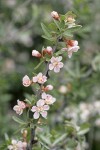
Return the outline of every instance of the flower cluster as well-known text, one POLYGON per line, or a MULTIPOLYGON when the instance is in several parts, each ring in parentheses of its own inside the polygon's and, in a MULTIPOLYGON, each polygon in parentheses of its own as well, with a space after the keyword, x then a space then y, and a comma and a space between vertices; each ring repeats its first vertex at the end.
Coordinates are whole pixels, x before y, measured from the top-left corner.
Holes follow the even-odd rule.
MULTIPOLYGON (((78 45, 78 41, 74 40, 69 40, 65 38, 64 39, 66 46, 66 47, 61 49, 64 51, 67 51, 68 53, 68 57, 71 58, 72 57, 72 53, 75 52, 77 52, 80 47, 78 45)), ((76 16, 71 12, 69 12, 66 16, 64 20, 65 24, 67 27, 68 28, 73 28, 77 26, 75 23, 76 20, 75 19, 76 16)), ((55 20, 60 21, 61 20, 61 16, 55 11, 54 10, 51 14, 51 15, 55 20)))
POLYGON ((86 122, 94 119, 95 124, 96 126, 100 126, 100 117, 99 119, 100 115, 100 101, 94 101, 96 102, 88 103, 82 102, 77 106, 79 107, 75 106, 70 106, 66 108, 65 109, 63 113, 62 114, 64 113, 68 119, 70 119, 74 122, 79 122, 79 120, 82 122, 86 122))
POLYGON ((33 106, 31 110, 33 113, 34 111, 34 116, 33 114, 34 119, 38 119, 41 114, 43 118, 46 118, 47 116, 47 109, 48 111, 50 107, 48 106, 52 104, 57 100, 49 94, 47 94, 43 92, 41 96, 43 98, 39 100, 38 99, 36 106, 33 106))
POLYGON ((26 150, 27 144, 26 142, 18 141, 13 139, 11 142, 11 145, 8 146, 8 150, 26 150))
MULTIPOLYGON (((47 81, 48 78, 47 77, 44 73, 40 72, 38 74, 32 77, 32 79, 31 79, 26 75, 23 77, 22 82, 23 86, 27 87, 31 85, 32 84, 38 84, 40 87, 41 92, 41 96, 39 100, 37 101, 35 106, 31 106, 31 111, 35 114, 33 115, 34 119, 38 119, 40 116, 40 115, 45 118, 47 117, 47 112, 50 108, 49 104, 50 105, 52 104, 57 100, 54 97, 49 94, 46 94, 48 91, 53 89, 53 86, 51 85, 44 86, 44 85, 47 81)), ((47 61, 48 71, 49 71, 53 70, 55 73, 59 73, 61 69, 64 65, 62 61, 63 56, 54 55, 54 49, 50 46, 45 47, 47 48, 42 48, 42 51, 40 52, 36 50, 32 50, 32 56, 43 59, 45 61, 47 61), (46 59, 47 55, 49 55, 49 60, 46 59)), ((68 57, 71 58, 73 52, 77 52, 79 48, 78 43, 78 41, 64 38, 65 39, 63 39, 66 45, 67 46, 60 51, 66 51, 68 53, 68 57)), ((75 18, 73 14, 71 13, 66 16, 64 21, 67 28, 73 28, 75 25, 75 18)), ((24 102, 22 102, 18 100, 18 102, 17 100, 18 105, 15 105, 13 109, 15 110, 17 114, 21 115, 23 113, 23 109, 26 107, 24 102)), ((61 21, 61 14, 60 16, 57 12, 53 11, 52 13, 51 11, 51 15, 53 19, 59 22, 61 21)))

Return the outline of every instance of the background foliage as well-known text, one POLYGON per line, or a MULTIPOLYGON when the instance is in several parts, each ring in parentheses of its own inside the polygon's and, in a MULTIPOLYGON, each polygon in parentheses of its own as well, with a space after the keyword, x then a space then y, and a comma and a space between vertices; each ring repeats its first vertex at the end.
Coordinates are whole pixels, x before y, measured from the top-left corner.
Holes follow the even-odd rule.
MULTIPOLYGON (((26 92, 32 94, 32 88, 23 88, 21 79, 24 75, 32 72, 32 68, 37 64, 37 59, 33 62, 33 58, 31 55, 32 48, 33 49, 41 50, 42 45, 48 45, 47 41, 40 37, 43 33, 40 24, 41 22, 48 23, 51 21, 50 14, 52 10, 58 11, 60 13, 65 13, 71 9, 77 16, 78 21, 77 22, 83 26, 83 29, 76 34, 75 33, 75 37, 79 42, 81 48, 79 52, 74 54, 71 60, 67 59, 67 56, 65 56, 66 66, 65 64, 65 69, 60 76, 52 76, 52 84, 56 85, 55 90, 53 94, 58 98, 58 102, 54 109, 50 112, 56 115, 60 114, 56 121, 53 117, 48 121, 51 121, 55 124, 64 117, 62 109, 55 114, 55 111, 59 108, 62 103, 65 103, 64 108, 68 107, 66 106, 72 107, 73 104, 78 110, 80 102, 92 103, 100 99, 100 46, 99 48, 100 40, 100 30, 99 26, 100 22, 100 14, 99 0, 73 0, 75 1, 69 0, 50 0, 52 1, 46 0, 1 0, 0 3, 0 66, 0 129, 2 129, 0 132, 0 142, 4 141, 5 137, 6 139, 8 134, 10 137, 17 127, 17 125, 12 119, 13 113, 12 109, 18 98, 23 99, 26 92), (66 94, 61 94, 60 89, 62 85, 67 88, 66 94)), ((90 131, 87 136, 87 140, 90 145, 89 148, 91 150, 100 150, 100 143, 100 118, 99 121, 99 126, 94 125, 96 120, 100 116, 100 111, 97 118, 91 120, 91 127, 90 131)), ((90 121, 88 118, 88 122, 90 121)))

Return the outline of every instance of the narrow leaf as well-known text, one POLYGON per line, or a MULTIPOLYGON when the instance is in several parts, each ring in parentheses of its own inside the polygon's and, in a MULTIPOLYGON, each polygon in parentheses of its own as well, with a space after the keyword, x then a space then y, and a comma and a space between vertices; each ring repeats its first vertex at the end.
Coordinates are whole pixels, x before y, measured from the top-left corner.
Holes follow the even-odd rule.
POLYGON ((47 37, 51 37, 51 35, 49 30, 42 22, 41 25, 42 29, 47 37))
POLYGON ((18 123, 24 125, 22 124, 27 124, 25 122, 17 117, 14 116, 12 117, 14 121, 18 123))

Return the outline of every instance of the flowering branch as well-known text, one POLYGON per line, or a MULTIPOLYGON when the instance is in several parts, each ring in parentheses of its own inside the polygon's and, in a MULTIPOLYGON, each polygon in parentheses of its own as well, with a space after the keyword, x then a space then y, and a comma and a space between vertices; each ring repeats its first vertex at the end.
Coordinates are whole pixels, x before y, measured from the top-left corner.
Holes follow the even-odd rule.
MULTIPOLYGON (((41 122, 41 117, 45 119, 47 118, 48 111, 53 103, 55 103, 56 99, 51 95, 46 92, 48 92, 53 89, 53 85, 45 85, 45 84, 50 77, 49 75, 49 71, 54 71, 55 73, 59 73, 61 69, 62 69, 64 65, 62 61, 63 57, 63 54, 68 53, 68 57, 71 58, 73 53, 73 52, 77 52, 79 48, 78 43, 78 41, 72 39, 73 35, 72 36, 73 32, 80 28, 81 26, 76 24, 75 21, 75 15, 71 12, 66 13, 68 14, 62 15, 58 14, 57 12, 53 11, 51 15, 53 19, 53 23, 49 24, 49 26, 46 26, 42 23, 41 25, 44 32, 43 38, 47 39, 53 43, 54 47, 48 46, 46 48, 42 48, 42 51, 40 52, 36 50, 32 50, 32 56, 37 58, 40 59, 40 63, 34 68, 34 71, 38 69, 41 65, 41 64, 45 63, 45 71, 43 72, 39 72, 38 74, 34 73, 35 75, 31 79, 26 75, 23 77, 22 82, 25 87, 29 87, 30 85, 34 86, 34 96, 30 99, 25 99, 25 102, 19 100, 17 101, 17 105, 15 105, 13 109, 15 110, 17 114, 21 115, 27 107, 29 113, 29 117, 26 123, 17 118, 14 119, 14 120, 25 125, 24 127, 25 129, 27 125, 30 129, 30 131, 29 140, 26 135, 24 139, 25 142, 23 147, 23 144, 20 144, 21 149, 20 150, 32 150, 34 145, 37 141, 35 138, 35 133, 38 126, 41 122)), ((14 145, 19 150, 19 145, 17 142, 12 142, 12 144, 8 146, 8 149, 10 150, 14 149, 14 145)), ((62 139, 60 138, 60 139, 55 141, 54 144, 56 147, 56 144, 62 139)), ((67 137, 66 136, 67 134, 63 136, 67 137)), ((48 146, 50 147, 50 143, 48 146)), ((72 125, 71 123, 70 126, 72 125)))

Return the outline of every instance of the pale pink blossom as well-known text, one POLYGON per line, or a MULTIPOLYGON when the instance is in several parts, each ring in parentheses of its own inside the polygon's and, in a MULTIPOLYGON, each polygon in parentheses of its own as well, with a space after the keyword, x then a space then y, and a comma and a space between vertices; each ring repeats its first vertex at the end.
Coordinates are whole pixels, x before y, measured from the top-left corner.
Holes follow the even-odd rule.
POLYGON ((50 61, 51 63, 49 65, 49 70, 53 70, 54 68, 54 72, 57 73, 58 73, 63 66, 63 63, 61 62, 62 58, 62 56, 56 57, 53 56, 50 61))
POLYGON ((38 119, 40 116, 41 114, 43 118, 46 118, 47 116, 47 110, 49 110, 49 106, 47 105, 45 105, 45 101, 41 99, 38 101, 37 102, 37 106, 33 106, 31 110, 33 113, 34 111, 34 116, 33 114, 34 119, 38 119))
POLYGON ((59 20, 60 16, 59 15, 56 11, 52 11, 51 14, 51 15, 54 19, 59 20))
POLYGON ((14 140, 12 140, 11 143, 12 144, 8 146, 8 149, 11 150, 26 150, 27 144, 28 143, 20 141, 14 140))
POLYGON ((32 52, 32 56, 39 57, 41 57, 41 52, 40 54, 37 50, 33 50, 32 52))
POLYGON ((23 111, 26 107, 25 103, 22 101, 17 100, 17 106, 16 104, 13 108, 14 112, 15 110, 17 114, 21 115, 23 112, 23 111))
POLYGON ((18 105, 20 108, 25 109, 26 107, 25 103, 23 101, 17 100, 18 105))
POLYGON ((30 86, 31 85, 31 81, 29 77, 26 75, 25 75, 22 80, 23 85, 26 87, 30 86))
POLYGON ((33 82, 36 83, 43 84, 47 81, 47 77, 41 73, 40 72, 37 76, 33 77, 33 82))
POLYGON ((56 100, 56 98, 55 98, 49 94, 46 94, 44 91, 42 94, 42 99, 44 99, 45 103, 45 104, 49 105, 53 104, 56 100))
POLYGON ((67 43, 67 48, 65 48, 61 49, 68 52, 68 57, 71 58, 72 57, 72 53, 75 52, 79 51, 77 50, 81 48, 78 46, 78 41, 74 40, 68 40, 67 43))

